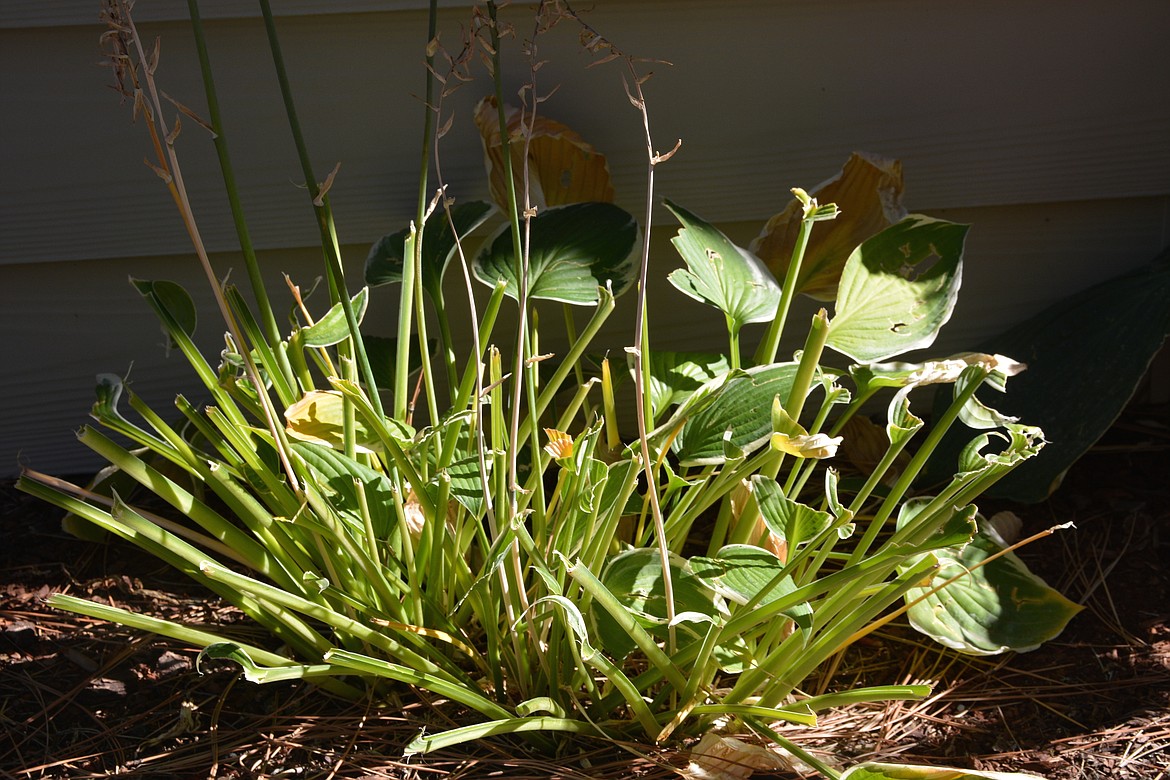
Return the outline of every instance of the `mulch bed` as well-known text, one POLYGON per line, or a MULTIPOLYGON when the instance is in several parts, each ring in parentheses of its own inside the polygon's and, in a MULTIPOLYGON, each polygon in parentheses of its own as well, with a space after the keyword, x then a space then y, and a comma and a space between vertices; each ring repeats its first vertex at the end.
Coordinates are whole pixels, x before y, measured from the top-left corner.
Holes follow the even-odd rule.
MULTIPOLYGON (((137 778, 479 778, 657 778, 674 776, 687 759, 681 753, 582 741, 557 758, 529 754, 515 742, 491 741, 421 759, 403 759, 402 748, 421 728, 439 729, 460 715, 439 704, 409 700, 377 708, 337 700, 304 684, 251 685, 229 667, 195 670, 195 652, 143 634, 46 608, 42 602, 50 593, 69 593, 181 621, 210 624, 237 623, 237 613, 129 545, 84 543, 61 532, 59 512, 16 492, 8 482, 0 490, 0 776, 31 778, 126 776, 137 778)), ((1020 551, 1032 569, 1085 608, 1062 636, 1031 653, 988 658, 961 657, 929 644, 905 627, 895 627, 846 654, 835 672, 838 683, 932 681, 936 694, 927 701, 851 708, 829 714, 816 728, 791 732, 801 743, 844 765, 870 758, 1036 774, 1054 780, 1170 779, 1170 454, 1170 409, 1131 409, 1105 439, 1077 464, 1053 499, 1035 506, 987 505, 984 510, 1012 509, 1025 520, 1025 534, 1072 520, 1076 526, 1020 551)))

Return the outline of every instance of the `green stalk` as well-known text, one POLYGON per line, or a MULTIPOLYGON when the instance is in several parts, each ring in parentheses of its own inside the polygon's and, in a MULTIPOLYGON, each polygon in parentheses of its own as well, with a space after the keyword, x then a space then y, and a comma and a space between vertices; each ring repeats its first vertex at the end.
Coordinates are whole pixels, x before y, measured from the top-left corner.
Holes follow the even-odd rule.
POLYGON ((855 563, 863 558, 882 528, 899 504, 947 431, 957 419, 962 409, 982 383, 981 379, 977 381, 970 381, 948 408, 939 418, 873 518, 849 559, 848 563, 855 563))
POLYGON ((758 365, 774 363, 792 302, 795 297, 795 288, 807 246, 813 223, 821 220, 834 218, 836 214, 836 206, 812 207, 812 203, 803 191, 793 190, 805 208, 793 252, 786 274, 777 308, 776 317, 772 320, 756 353, 755 360, 758 365))
POLYGON ((269 0, 259 0, 265 26, 286 113, 319 229, 332 293, 343 312, 350 333, 349 346, 354 355, 371 403, 378 412, 380 417, 384 416, 381 400, 346 286, 339 245, 327 194, 322 192, 314 175, 305 140, 300 126, 269 0))
MULTIPOLYGON (((204 648, 220 643, 229 642, 247 653, 253 660, 276 667, 288 667, 289 659, 265 649, 207 632, 200 629, 63 594, 53 594, 45 603, 49 606, 107 622, 114 623, 175 640, 190 646, 204 648)), ((315 679, 315 684, 323 689, 351 700, 362 698, 363 693, 345 683, 327 678, 315 679)))
POLYGON ((423 134, 422 138, 415 219, 404 249, 404 262, 400 300, 395 370, 394 415, 396 419, 405 420, 407 411, 411 319, 416 307, 420 350, 432 421, 437 421, 438 414, 434 398, 425 333, 425 317, 422 299, 421 256, 427 205, 428 177, 434 118, 433 98, 434 84, 433 66, 434 58, 430 44, 437 35, 437 0, 430 0, 428 19, 428 34, 425 60, 426 66, 423 134))
MULTIPOLYGON (((224 132, 218 99, 197 0, 187 0, 208 108, 208 118, 235 228, 249 279, 260 313, 260 318, 266 338, 256 342, 257 346, 263 344, 265 356, 275 359, 263 361, 278 389, 284 390, 293 384, 293 374, 286 355, 280 347, 281 335, 266 289, 244 215, 224 132)), ((282 401, 287 405, 293 402, 282 394, 282 401)))

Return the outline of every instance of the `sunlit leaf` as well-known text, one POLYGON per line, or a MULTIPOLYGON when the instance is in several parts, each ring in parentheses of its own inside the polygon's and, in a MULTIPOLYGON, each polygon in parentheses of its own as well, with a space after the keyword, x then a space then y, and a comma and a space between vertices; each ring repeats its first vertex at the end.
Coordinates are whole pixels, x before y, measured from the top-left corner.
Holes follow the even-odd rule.
MULTIPOLYGON (((350 334, 345 314, 340 303, 337 303, 322 317, 311 326, 303 328, 301 332, 304 346, 314 348, 333 346, 349 338, 350 334)), ((368 288, 364 287, 351 299, 351 306, 359 325, 364 317, 368 302, 368 288)))
MULTIPOLYGON (((340 451, 344 446, 344 404, 342 394, 336 391, 311 391, 285 411, 286 431, 290 437, 302 441, 320 444, 340 451)), ((370 452, 381 449, 379 437, 365 425, 359 415, 354 422, 356 443, 359 451, 370 452)), ((413 430, 401 423, 387 418, 385 423, 392 436, 407 442, 413 434, 413 430)))
POLYGON ((775 315, 780 296, 780 287, 773 276, 758 258, 733 243, 721 231, 684 209, 666 200, 665 205, 683 225, 672 242, 686 264, 686 269, 677 269, 669 275, 670 282, 685 295, 718 308, 728 317, 730 330, 737 332, 744 324, 771 320, 775 315))
POLYGON ((761 475, 754 475, 752 479, 753 493, 765 523, 772 534, 786 543, 790 551, 820 534, 832 523, 833 517, 828 512, 820 511, 792 499, 785 495, 779 484, 774 480, 761 475))
POLYGON ((911 216, 864 242, 851 254, 843 272, 834 315, 830 322, 827 346, 859 362, 877 361, 932 344, 938 332, 951 316, 961 281, 963 245, 968 226, 917 215, 911 216))
POLYGON ((725 442, 732 444, 747 455, 767 443, 773 432, 771 410, 774 399, 778 396, 785 399, 790 392, 797 368, 796 363, 779 363, 756 367, 736 373, 725 381, 721 377, 708 383, 694 393, 663 428, 670 428, 678 422, 686 421, 674 442, 674 450, 683 465, 717 464, 726 461, 725 442))
MULTIPOLYGON (((613 557, 606 563, 600 579, 604 585, 643 627, 653 635, 663 638, 667 636, 667 614, 662 561, 656 549, 646 548, 634 548, 613 557)), ((720 613, 720 605, 714 592, 692 573, 686 560, 672 555, 670 566, 675 609, 676 613, 693 612, 714 616, 720 613)), ((616 658, 622 658, 636 647, 635 643, 608 613, 595 607, 593 612, 596 623, 598 641, 605 650, 616 658)), ((681 626, 677 634, 695 639, 700 638, 681 626)))
POLYGON ((841 774, 840 780, 1044 780, 1039 776, 1025 773, 984 771, 952 768, 867 762, 850 768, 841 774))
POLYGON ((977 516, 979 531, 969 543, 936 551, 940 566, 927 587, 910 590, 905 597, 910 606, 908 617, 912 627, 942 644, 965 654, 992 655, 1007 651, 1026 652, 1059 635, 1068 623, 1083 607, 1070 601, 1036 575, 1012 552, 987 562, 1007 547, 981 516, 977 516), (932 594, 925 595, 958 575, 964 575, 932 594))
MULTIPOLYGON (((793 592, 796 587, 791 578, 784 575, 784 565, 776 555, 769 551, 753 545, 726 545, 713 557, 697 556, 691 559, 690 566, 695 575, 705 582, 718 593, 732 602, 743 605, 757 599, 757 604, 768 604, 793 592)), ((812 609, 806 602, 783 612, 803 628, 811 628, 812 609)))
MULTIPOLYGON (((668 407, 684 402, 702 385, 727 373, 730 367, 726 356, 714 353, 678 352, 655 350, 650 354, 650 374, 648 383, 654 419, 658 418, 668 407)), ((635 356, 630 356, 631 374, 635 356)))

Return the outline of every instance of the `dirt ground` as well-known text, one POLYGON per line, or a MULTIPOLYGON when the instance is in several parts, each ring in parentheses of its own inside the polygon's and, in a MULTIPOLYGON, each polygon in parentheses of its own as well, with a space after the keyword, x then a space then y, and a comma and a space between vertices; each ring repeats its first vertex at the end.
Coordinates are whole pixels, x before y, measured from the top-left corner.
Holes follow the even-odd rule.
MULTIPOLYGON (((122 544, 97 545, 78 541, 59 531, 59 513, 13 490, 9 482, 0 488, 0 776, 19 778, 126 776, 137 778, 422 778, 435 777, 570 778, 671 777, 687 758, 677 751, 653 753, 644 747, 581 743, 554 760, 528 754, 514 743, 492 742, 423 759, 403 760, 402 747, 423 727, 437 728, 456 715, 440 704, 412 700, 379 708, 342 702, 302 684, 258 686, 243 682, 231 668, 194 669, 196 652, 158 639, 46 608, 42 599, 54 592, 68 593, 192 623, 220 624, 239 620, 235 612, 148 557, 122 544)), ((1054 780, 1170 779, 1170 417, 1170 409, 1131 409, 1103 441, 1074 467, 1058 494, 1040 506, 986 505, 983 510, 1013 509, 1025 520, 1025 534, 1072 520, 1077 528, 1047 538, 1020 552, 1032 569, 1086 608, 1061 637, 1032 653, 990 658, 965 658, 930 645, 905 627, 896 627, 851 652, 835 670, 835 683, 932 681, 937 692, 929 701, 835 711, 812 730, 792 731, 790 736, 842 766, 869 758, 1029 773, 1054 780)))

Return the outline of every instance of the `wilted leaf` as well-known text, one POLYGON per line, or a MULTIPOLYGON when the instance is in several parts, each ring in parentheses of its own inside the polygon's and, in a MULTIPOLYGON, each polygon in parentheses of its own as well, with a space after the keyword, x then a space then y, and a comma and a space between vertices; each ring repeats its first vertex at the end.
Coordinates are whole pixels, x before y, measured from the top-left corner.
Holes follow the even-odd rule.
POLYGON ((692 780, 746 780, 757 770, 773 773, 790 769, 790 764, 777 753, 758 745, 753 745, 732 737, 723 736, 709 731, 690 751, 690 760, 686 769, 681 772, 682 777, 692 780))
MULTIPOLYGON (((816 227, 811 233, 798 276, 796 290, 824 302, 836 298, 842 270, 850 254, 862 242, 903 219, 907 213, 900 203, 903 187, 901 162, 855 151, 838 175, 820 184, 810 195, 822 203, 836 203, 841 213, 829 224, 816 227)), ((794 200, 785 210, 769 219, 762 232, 750 245, 750 250, 764 262, 777 278, 784 278, 791 260, 802 218, 802 204, 794 200)))
MULTIPOLYGON (((343 397, 340 392, 332 391, 315 391, 309 392, 285 411, 287 434, 295 439, 324 445, 340 451, 344 447, 343 397)), ((357 450, 368 453, 380 449, 380 439, 367 428, 359 415, 354 423, 357 450)), ((386 423, 394 437, 408 441, 413 431, 400 423, 387 419, 386 423)))
MULTIPOLYGON (((538 115, 533 124, 528 144, 530 203, 539 209, 552 206, 590 202, 613 202, 614 196, 606 158, 572 129, 557 121, 538 115)), ((489 175, 491 196, 494 202, 506 211, 508 207, 499 119, 498 105, 493 95, 482 99, 475 109, 474 119, 484 145, 486 166, 489 175)), ((523 204, 523 187, 524 137, 528 122, 517 108, 505 104, 504 110, 511 155, 511 163, 518 204, 523 204)))

